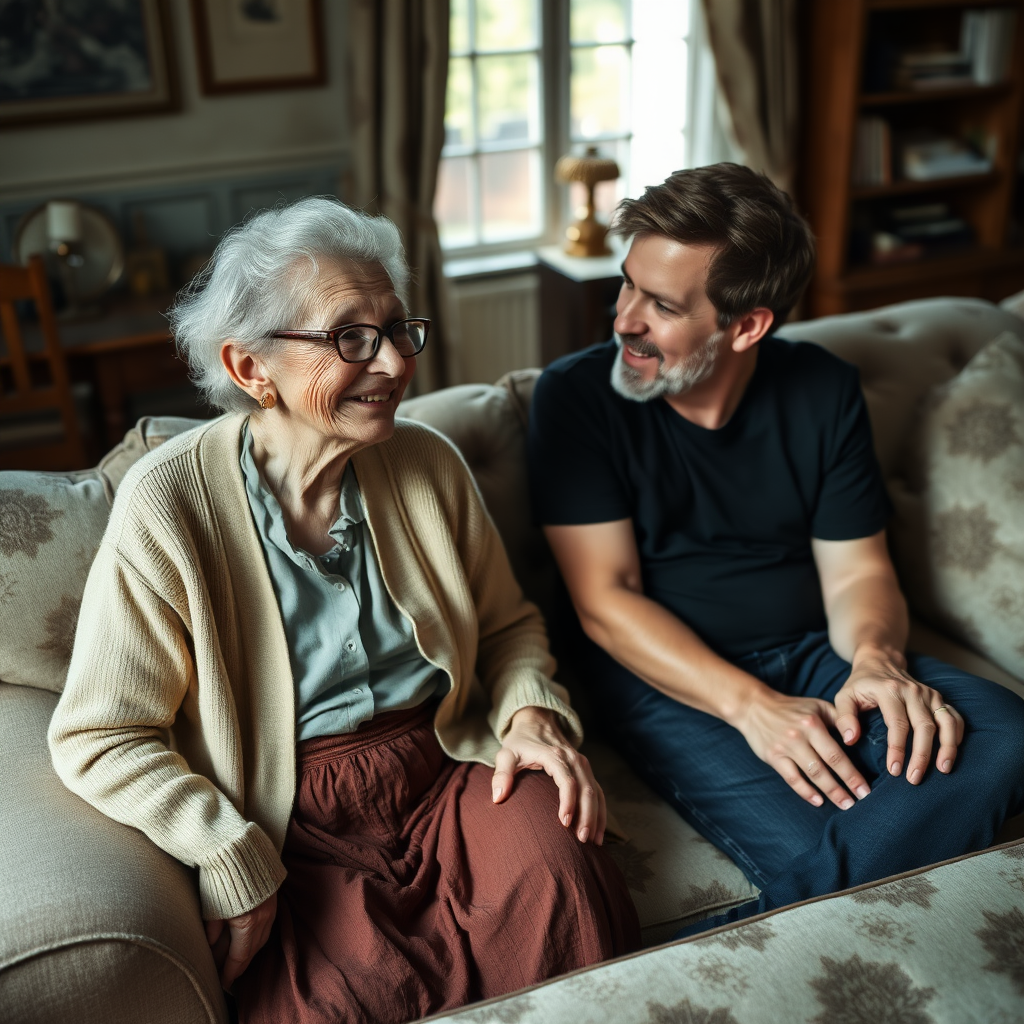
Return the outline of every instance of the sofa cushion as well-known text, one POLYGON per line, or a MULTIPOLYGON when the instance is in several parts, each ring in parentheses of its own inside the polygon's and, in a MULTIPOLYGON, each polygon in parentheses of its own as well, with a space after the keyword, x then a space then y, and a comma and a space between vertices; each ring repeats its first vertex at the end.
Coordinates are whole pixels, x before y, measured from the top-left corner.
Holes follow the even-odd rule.
POLYGON ((58 691, 63 689, 86 578, 104 531, 115 491, 130 466, 149 450, 197 422, 178 418, 148 418, 141 420, 95 469, 69 473, 0 471, 0 681, 58 691))
POLYGON ((781 1024, 938 1024, 942 1022, 1020 1022, 1024 994, 1024 841, 797 905, 683 941, 592 967, 500 999, 429 1019, 440 1024, 564 1024, 781 1024))
POLYGON ((588 740, 583 748, 606 795, 609 812, 628 837, 625 843, 609 836, 605 848, 623 872, 640 920, 644 947, 667 941, 683 926, 758 897, 760 891, 748 881, 731 859, 696 832, 681 816, 629 769, 623 758, 603 742, 588 740))
POLYGON ((1018 678, 1024 678, 1024 470, 1024 341, 1007 331, 977 354, 956 378, 934 390, 923 411, 911 443, 907 479, 891 486, 896 512, 891 528, 894 555, 910 604, 924 619, 956 636, 1018 678))

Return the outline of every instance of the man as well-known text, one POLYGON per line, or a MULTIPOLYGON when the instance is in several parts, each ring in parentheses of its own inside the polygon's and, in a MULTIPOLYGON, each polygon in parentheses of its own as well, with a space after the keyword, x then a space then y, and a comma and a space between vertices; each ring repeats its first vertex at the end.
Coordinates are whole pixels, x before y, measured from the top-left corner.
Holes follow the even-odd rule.
POLYGON ((769 179, 733 164, 676 172, 618 209, 613 229, 630 240, 611 342, 561 358, 541 375, 532 403, 529 445, 532 498, 586 636, 577 652, 591 698, 612 737, 638 770, 705 836, 733 858, 763 895, 731 916, 744 916, 989 846, 1005 817, 1024 806, 1024 702, 1007 690, 927 657, 904 654, 909 620, 884 539, 889 509, 856 370, 816 345, 788 343, 773 336, 811 277, 815 250, 809 228, 769 179))

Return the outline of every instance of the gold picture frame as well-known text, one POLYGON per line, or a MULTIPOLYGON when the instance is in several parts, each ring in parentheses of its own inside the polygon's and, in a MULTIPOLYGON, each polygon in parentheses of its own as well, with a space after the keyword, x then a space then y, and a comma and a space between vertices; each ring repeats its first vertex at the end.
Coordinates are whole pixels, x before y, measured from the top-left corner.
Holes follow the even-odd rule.
POLYGON ((196 39, 201 90, 206 95, 320 86, 326 82, 323 36, 322 0, 191 0, 194 33, 196 39))
POLYGON ((5 58, 0 64, 0 129, 58 121, 131 116, 175 111, 180 105, 171 29, 167 0, 92 0, 86 5, 54 0, 44 5, 23 5, 25 14, 21 22, 14 16, 5 27, 5 58))

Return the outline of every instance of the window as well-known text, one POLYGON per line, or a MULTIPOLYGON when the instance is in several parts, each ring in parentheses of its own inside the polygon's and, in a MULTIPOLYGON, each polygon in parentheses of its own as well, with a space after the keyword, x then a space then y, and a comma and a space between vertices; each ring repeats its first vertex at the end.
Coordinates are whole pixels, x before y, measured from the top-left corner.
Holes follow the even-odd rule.
POLYGON ((560 155, 592 145, 618 161, 622 177, 597 187, 597 208, 607 216, 623 195, 640 195, 645 185, 661 181, 673 170, 693 162, 691 97, 698 67, 690 57, 699 31, 695 0, 469 0, 451 0, 450 61, 443 151, 435 207, 443 247, 450 253, 498 251, 554 241, 565 227, 569 209, 582 203, 582 185, 571 193, 553 182, 553 166, 560 155))

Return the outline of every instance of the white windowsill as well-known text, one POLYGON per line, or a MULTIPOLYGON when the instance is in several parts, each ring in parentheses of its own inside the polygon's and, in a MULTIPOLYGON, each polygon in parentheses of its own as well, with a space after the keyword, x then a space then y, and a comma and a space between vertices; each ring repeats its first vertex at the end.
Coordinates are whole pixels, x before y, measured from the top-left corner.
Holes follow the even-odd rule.
POLYGON ((537 265, 538 260, 536 249, 530 249, 482 256, 446 259, 443 264, 445 276, 450 279, 460 279, 509 273, 532 269, 537 265))

